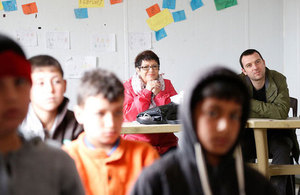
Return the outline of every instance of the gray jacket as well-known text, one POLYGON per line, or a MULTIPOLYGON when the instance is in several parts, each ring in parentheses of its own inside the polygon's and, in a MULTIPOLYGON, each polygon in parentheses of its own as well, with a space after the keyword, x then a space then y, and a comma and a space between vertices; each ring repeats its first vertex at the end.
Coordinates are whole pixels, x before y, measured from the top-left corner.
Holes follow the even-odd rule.
POLYGON ((84 191, 74 162, 66 153, 59 148, 52 147, 42 142, 40 138, 37 137, 29 141, 23 140, 23 145, 19 150, 8 153, 4 156, 0 154, 0 192, 15 195, 33 194, 44 195, 83 195, 84 191))

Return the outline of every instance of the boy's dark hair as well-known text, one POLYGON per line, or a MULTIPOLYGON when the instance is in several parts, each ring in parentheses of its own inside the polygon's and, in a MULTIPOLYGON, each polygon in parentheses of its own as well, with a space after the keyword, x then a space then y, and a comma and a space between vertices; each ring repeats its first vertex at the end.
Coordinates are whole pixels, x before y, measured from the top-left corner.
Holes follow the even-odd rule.
POLYGON ((159 67, 160 63, 159 58, 153 51, 149 50, 146 50, 144 51, 140 53, 139 53, 135 59, 135 68, 139 68, 141 65, 143 60, 149 61, 150 60, 155 60, 157 63, 159 67))
POLYGON ((0 53, 6 51, 10 50, 23 57, 26 58, 25 54, 20 46, 14 41, 10 38, 4 35, 0 34, 0 53))
POLYGON ((105 70, 99 69, 95 69, 90 71, 85 72, 82 78, 81 79, 80 84, 78 89, 77 100, 77 104, 80 105, 84 105, 86 98, 93 96, 96 96, 101 94, 105 98, 110 102, 112 102, 116 101, 120 98, 124 98, 124 87, 122 83, 117 77, 114 73, 105 70))
POLYGON ((211 70, 206 77, 201 83, 201 84, 197 86, 193 93, 191 101, 190 107, 194 114, 195 105, 206 98, 212 97, 214 98, 228 100, 233 100, 238 103, 241 104, 242 108, 241 128, 243 128, 248 118, 250 101, 250 96, 246 85, 237 74, 230 70, 225 68, 216 68, 211 70))
POLYGON ((245 91, 242 91, 238 85, 232 81, 224 79, 225 80, 223 80, 219 78, 218 80, 212 80, 204 86, 200 93, 195 93, 195 99, 191 102, 198 102, 203 100, 207 98, 213 97, 218 99, 233 100, 242 105, 245 103, 245 99, 246 99, 244 92, 245 91))
POLYGON ((54 57, 47 55, 36 55, 38 56, 34 56, 29 59, 29 60, 31 64, 32 70, 33 72, 35 68, 44 67, 50 67, 48 66, 55 67, 61 74, 63 78, 64 74, 64 73, 60 63, 54 57))
POLYGON ((254 54, 255 52, 258 53, 262 60, 263 60, 263 58, 261 54, 257 50, 253 49, 248 49, 244 51, 241 55, 239 59, 240 64, 243 69, 242 59, 244 55, 245 56, 246 56, 254 54))

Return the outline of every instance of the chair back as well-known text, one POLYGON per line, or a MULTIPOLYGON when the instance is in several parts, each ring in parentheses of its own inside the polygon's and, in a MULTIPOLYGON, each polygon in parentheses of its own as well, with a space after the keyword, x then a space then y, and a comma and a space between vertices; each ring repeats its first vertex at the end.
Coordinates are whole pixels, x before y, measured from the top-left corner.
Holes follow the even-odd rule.
POLYGON ((298 101, 296 98, 290 97, 290 108, 292 109, 292 113, 293 117, 297 117, 298 113, 297 115, 298 101))

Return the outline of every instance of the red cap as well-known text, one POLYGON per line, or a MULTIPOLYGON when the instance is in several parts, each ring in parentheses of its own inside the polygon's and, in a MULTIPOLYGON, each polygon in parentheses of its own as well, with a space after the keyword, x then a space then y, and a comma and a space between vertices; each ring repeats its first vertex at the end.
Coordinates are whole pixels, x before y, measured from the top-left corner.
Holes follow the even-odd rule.
POLYGON ((26 60, 23 56, 19 55, 14 52, 10 50, 3 52, 0 53, 0 78, 4 76, 11 76, 22 77, 28 79, 31 83, 31 65, 28 60, 26 60))

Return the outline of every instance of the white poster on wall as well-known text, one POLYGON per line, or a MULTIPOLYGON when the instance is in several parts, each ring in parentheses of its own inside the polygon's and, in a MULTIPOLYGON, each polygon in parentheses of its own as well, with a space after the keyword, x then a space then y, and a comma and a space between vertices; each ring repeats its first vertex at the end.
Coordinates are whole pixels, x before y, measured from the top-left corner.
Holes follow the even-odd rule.
POLYGON ((130 50, 144 50, 151 49, 152 45, 151 38, 151 32, 139 33, 135 32, 131 32, 130 34, 129 32, 129 46, 130 50))
POLYGON ((56 31, 50 32, 46 32, 46 47, 49 49, 70 49, 70 39, 69 32, 60 32, 56 31))
POLYGON ((97 57, 93 56, 73 56, 71 57, 67 57, 64 63, 64 71, 67 79, 70 78, 81 78, 84 72, 88 70, 93 69, 97 67, 97 57))
POLYGON ((91 49, 94 50, 102 52, 116 52, 116 35, 114 34, 105 34, 93 33, 91 36, 91 49))
POLYGON ((16 30, 16 35, 17 41, 19 41, 22 46, 29 47, 37 47, 38 45, 38 41, 37 32, 32 30, 33 31, 27 30, 18 30, 17 32, 16 30))

